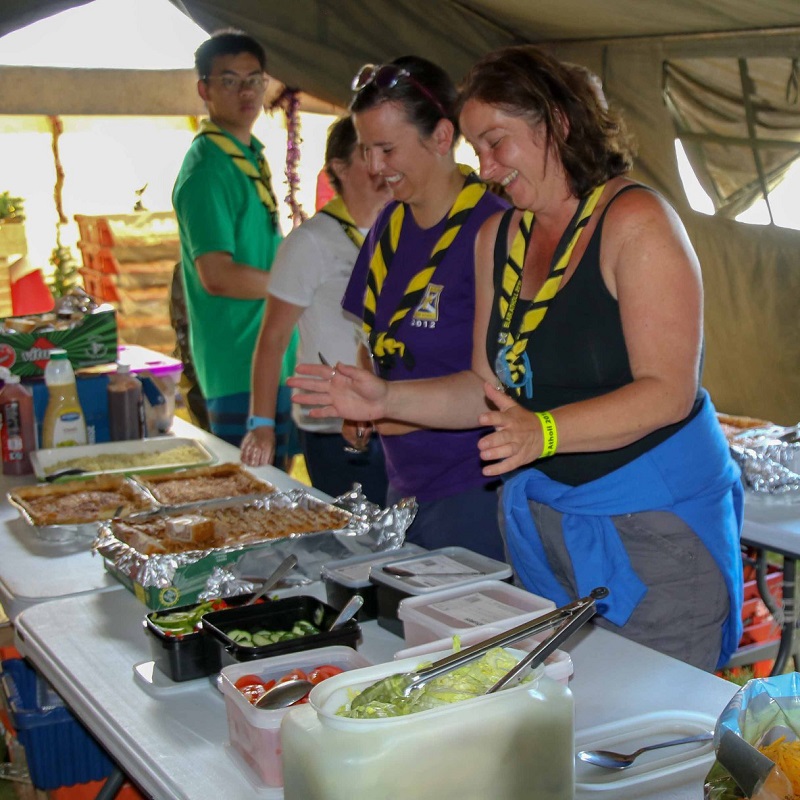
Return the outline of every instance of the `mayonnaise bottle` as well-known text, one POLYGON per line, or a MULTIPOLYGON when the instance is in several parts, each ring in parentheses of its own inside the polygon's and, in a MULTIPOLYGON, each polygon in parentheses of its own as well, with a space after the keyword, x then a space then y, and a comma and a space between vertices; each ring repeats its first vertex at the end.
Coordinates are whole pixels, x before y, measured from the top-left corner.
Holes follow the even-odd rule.
POLYGON ((62 349, 52 349, 44 372, 45 382, 48 388, 49 398, 43 424, 42 447, 47 448, 76 445, 83 445, 87 443, 87 430, 84 414, 78 398, 76 380, 72 366, 68 359, 66 351, 62 349))

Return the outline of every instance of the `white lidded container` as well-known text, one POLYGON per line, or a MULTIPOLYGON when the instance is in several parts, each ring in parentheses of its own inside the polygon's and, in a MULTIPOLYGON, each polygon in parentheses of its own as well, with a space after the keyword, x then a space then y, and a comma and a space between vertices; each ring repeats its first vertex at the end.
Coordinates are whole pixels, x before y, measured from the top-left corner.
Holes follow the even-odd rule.
MULTIPOLYGON (((394 656, 395 661, 409 658, 430 659, 432 653, 445 652, 453 652, 453 637, 439 639, 397 651, 394 656)), ((545 661, 545 674, 552 679, 566 685, 574 670, 570 655, 564 651, 557 649, 545 661)), ((462 650, 504 632, 507 628, 481 626, 483 627, 469 629, 459 634, 460 644, 462 650)), ((552 634, 552 629, 514 643, 513 647, 518 650, 525 651, 530 651, 544 639, 552 634)))
MULTIPOLYGON (((398 606, 398 617, 403 623, 405 641, 411 647, 476 629, 485 629, 491 627, 507 630, 556 609, 552 601, 501 581, 488 580, 420 596, 403 599, 398 606)), ((489 638, 488 633, 480 639, 489 638)))
POLYGON ((332 646, 287 654, 280 656, 234 664, 224 667, 221 672, 220 685, 225 701, 230 743, 261 781, 268 786, 279 787, 283 782, 282 772, 281 721, 290 709, 262 710, 255 708, 235 686, 236 681, 245 675, 255 674, 265 681, 278 680, 296 668, 307 672, 323 665, 332 665, 347 671, 369 666, 370 662, 352 648, 344 646, 332 646))
MULTIPOLYGON (((312 690, 309 703, 294 708, 284 717, 281 728, 285 800, 525 800, 566 800, 574 795, 574 710, 570 689, 547 677, 540 668, 531 682, 491 694, 402 717, 385 719, 347 719, 334 713, 349 700, 351 690, 359 691, 384 677, 418 668, 420 659, 412 658, 345 673, 321 683, 312 690)), ((446 652, 431 655, 430 661, 446 656, 446 652)))

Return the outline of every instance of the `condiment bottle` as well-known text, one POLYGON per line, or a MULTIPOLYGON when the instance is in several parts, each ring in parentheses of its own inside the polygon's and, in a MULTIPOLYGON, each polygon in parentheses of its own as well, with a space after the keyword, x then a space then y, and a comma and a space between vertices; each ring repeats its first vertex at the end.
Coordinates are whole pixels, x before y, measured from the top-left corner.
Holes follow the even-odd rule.
POLYGON ((68 359, 66 351, 61 349, 53 349, 50 353, 50 359, 45 368, 44 375, 49 394, 49 399, 45 414, 43 426, 43 443, 44 448, 87 444, 87 430, 84 414, 78 398, 76 380, 72 366, 68 359))
POLYGON ((146 434, 146 427, 144 403, 142 384, 136 376, 130 373, 130 364, 118 362, 116 373, 111 375, 108 387, 108 396, 110 437, 112 441, 130 440, 143 438, 146 434))
POLYGON ((32 473, 30 454, 36 447, 36 431, 32 392, 20 384, 20 376, 10 374, 4 367, 0 376, 5 383, 0 393, 0 447, 2 451, 2 472, 6 475, 23 475, 32 473))

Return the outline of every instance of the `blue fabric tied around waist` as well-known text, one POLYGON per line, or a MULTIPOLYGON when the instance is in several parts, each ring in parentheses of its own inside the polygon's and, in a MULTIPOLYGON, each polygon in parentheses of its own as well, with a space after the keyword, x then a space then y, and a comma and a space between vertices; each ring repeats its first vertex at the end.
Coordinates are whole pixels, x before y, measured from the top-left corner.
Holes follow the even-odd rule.
POLYGON ((611 591, 607 599, 598 605, 599 613, 615 625, 623 626, 648 590, 633 569, 611 516, 648 511, 669 511, 678 516, 698 535, 722 571, 730 599, 730 612, 724 626, 720 664, 725 664, 738 645, 742 630, 740 610, 743 598, 741 559, 739 543, 743 513, 743 494, 739 468, 732 459, 708 394, 704 393, 701 409, 693 419, 671 437, 628 464, 599 479, 577 487, 555 482, 534 467, 505 482, 503 500, 508 548, 514 568, 527 589, 563 605, 573 600, 552 572, 529 507, 530 499, 561 512, 564 542, 571 559, 579 594, 586 597, 595 587, 604 586, 611 591))

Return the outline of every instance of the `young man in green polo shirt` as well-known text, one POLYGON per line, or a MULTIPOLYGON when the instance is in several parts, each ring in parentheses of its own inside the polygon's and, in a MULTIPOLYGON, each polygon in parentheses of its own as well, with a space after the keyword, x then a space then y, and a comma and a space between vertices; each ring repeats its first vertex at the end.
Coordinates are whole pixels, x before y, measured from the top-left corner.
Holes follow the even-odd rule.
MULTIPOLYGON (((262 319, 271 265, 281 238, 275 197, 261 142, 252 135, 253 126, 262 110, 267 83, 265 52, 259 43, 242 32, 229 30, 216 33, 195 51, 199 94, 208 108, 209 120, 203 122, 184 160, 172 193, 180 231, 182 269, 190 327, 190 344, 200 386, 207 402, 212 433, 238 446, 248 428, 276 424, 274 419, 248 418, 252 355, 262 319)), ((294 353, 287 351, 286 371, 292 371, 294 353)))

